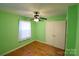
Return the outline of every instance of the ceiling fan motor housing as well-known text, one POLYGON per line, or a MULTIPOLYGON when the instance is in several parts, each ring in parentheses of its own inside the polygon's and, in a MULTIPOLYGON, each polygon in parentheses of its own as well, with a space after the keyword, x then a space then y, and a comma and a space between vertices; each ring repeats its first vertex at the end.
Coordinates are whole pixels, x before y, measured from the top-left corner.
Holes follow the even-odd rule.
POLYGON ((35 20, 36 19, 39 19, 39 15, 34 15, 35 20))

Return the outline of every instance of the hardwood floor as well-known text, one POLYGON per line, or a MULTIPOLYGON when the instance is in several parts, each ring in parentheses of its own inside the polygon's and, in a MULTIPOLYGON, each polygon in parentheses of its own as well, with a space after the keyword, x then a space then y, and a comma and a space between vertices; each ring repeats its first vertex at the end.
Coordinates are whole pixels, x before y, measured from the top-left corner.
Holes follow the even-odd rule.
POLYGON ((35 41, 23 47, 12 52, 6 55, 7 56, 63 56, 64 54, 64 50, 51 46, 37 41, 35 41))

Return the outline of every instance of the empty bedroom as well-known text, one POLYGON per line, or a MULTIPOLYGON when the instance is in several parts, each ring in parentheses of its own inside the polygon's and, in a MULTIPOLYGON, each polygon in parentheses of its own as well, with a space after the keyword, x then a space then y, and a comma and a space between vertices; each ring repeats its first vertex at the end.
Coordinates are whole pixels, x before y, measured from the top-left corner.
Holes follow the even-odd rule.
POLYGON ((79 40, 79 26, 78 28, 79 22, 79 16, 78 18, 79 12, 79 4, 69 3, 0 3, 0 56, 74 56, 79 55, 79 46, 78 48, 79 40))

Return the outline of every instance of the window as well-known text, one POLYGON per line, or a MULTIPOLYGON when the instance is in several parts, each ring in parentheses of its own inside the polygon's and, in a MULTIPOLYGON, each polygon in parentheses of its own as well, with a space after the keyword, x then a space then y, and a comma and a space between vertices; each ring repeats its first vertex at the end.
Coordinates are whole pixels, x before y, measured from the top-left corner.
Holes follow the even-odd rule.
POLYGON ((29 21, 24 21, 20 20, 19 23, 19 40, 21 41, 31 38, 31 22, 29 21))

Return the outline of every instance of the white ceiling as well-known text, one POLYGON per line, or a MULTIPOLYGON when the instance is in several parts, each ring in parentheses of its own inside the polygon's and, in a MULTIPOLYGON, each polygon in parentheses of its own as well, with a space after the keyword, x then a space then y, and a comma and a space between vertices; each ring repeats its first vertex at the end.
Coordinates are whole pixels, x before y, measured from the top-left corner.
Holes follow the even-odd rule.
POLYGON ((33 12, 35 11, 39 11, 41 16, 51 16, 58 15, 62 15, 66 14, 68 6, 72 5, 74 4, 64 3, 3 3, 5 4, 1 3, 0 4, 0 9, 6 11, 13 13, 16 13, 22 15, 29 16, 29 17, 33 16, 33 12))

